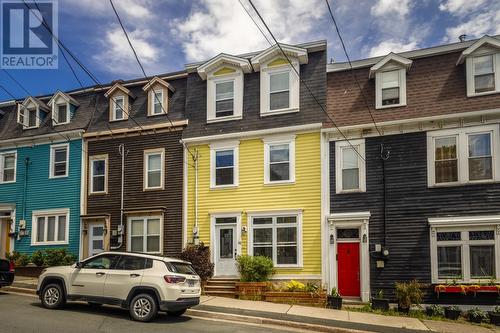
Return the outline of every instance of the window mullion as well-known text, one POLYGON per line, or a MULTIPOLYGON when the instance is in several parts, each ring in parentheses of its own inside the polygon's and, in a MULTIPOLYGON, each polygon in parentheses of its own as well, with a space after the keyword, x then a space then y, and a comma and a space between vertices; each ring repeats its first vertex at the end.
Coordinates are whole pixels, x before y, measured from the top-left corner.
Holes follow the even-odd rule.
POLYGON ((48 236, 47 238, 48 230, 48 217, 46 216, 44 216, 44 237, 43 242, 47 242, 48 236))
POLYGON ((147 218, 144 218, 143 221, 143 252, 146 253, 147 251, 147 236, 148 232, 147 227, 147 218))

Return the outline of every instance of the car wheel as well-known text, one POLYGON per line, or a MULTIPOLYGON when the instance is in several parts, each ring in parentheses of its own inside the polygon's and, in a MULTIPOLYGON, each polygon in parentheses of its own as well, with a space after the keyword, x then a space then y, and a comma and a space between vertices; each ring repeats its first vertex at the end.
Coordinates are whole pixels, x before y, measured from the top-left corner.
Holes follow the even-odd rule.
POLYGON ((133 298, 129 306, 129 311, 132 319, 136 321, 147 322, 155 318, 158 311, 158 307, 155 299, 151 295, 147 294, 139 294, 133 298))
POLYGON ((41 300, 43 307, 50 309, 55 309, 61 307, 65 302, 65 296, 62 288, 60 284, 48 284, 43 290, 41 300))
POLYGON ((178 317, 183 315, 186 311, 188 309, 181 309, 183 310, 173 311, 167 311, 167 314, 170 316, 178 317))

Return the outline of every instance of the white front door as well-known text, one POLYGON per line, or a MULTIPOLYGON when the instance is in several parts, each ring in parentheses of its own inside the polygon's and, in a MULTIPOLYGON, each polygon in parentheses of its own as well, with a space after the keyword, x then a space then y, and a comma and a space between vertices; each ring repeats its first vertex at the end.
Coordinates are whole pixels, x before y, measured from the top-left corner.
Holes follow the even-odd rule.
POLYGON ((215 275, 220 276, 234 276, 238 275, 236 262, 237 250, 237 224, 223 225, 219 225, 215 224, 215 275))
POLYGON ((100 253, 104 251, 104 224, 90 224, 89 227, 89 256, 92 256, 100 253))

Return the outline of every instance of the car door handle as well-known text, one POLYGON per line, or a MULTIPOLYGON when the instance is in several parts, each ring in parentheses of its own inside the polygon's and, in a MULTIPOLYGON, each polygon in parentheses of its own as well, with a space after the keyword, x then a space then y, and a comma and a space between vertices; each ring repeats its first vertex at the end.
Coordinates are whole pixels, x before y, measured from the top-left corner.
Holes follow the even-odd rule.
POLYGON ((102 276, 106 274, 103 272, 96 272, 95 274, 98 276, 102 276))
POLYGON ((130 273, 130 277, 135 278, 133 277, 138 277, 141 275, 139 274, 133 274, 135 273, 131 274, 130 273))

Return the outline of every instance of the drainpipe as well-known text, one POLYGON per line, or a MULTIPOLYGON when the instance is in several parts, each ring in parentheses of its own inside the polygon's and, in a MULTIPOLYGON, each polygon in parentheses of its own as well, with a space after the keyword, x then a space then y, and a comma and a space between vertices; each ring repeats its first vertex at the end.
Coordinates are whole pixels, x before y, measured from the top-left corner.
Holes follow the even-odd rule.
POLYGON ((26 204, 27 188, 28 172, 28 168, 30 163, 30 159, 31 158, 27 157, 25 159, 25 173, 24 177, 23 194, 23 206, 22 219, 25 220, 26 218, 26 204))
POLYGON ((383 221, 384 239, 383 244, 384 250, 386 249, 387 235, 387 195, 386 172, 386 161, 389 159, 390 155, 390 148, 386 147, 382 142, 380 151, 380 155, 382 163, 382 170, 383 192, 383 221))
POLYGON ((120 249, 123 243, 123 234, 124 226, 123 222, 124 210, 124 181, 125 157, 128 152, 125 152, 125 148, 124 144, 120 144, 118 148, 119 153, 121 156, 121 185, 120 208, 120 223, 118 229, 118 245, 110 248, 113 250, 120 249))
POLYGON ((193 231, 194 244, 197 245, 199 244, 199 239, 198 218, 198 149, 195 149, 195 194, 194 192, 195 198, 194 208, 195 218, 195 223, 193 231))

